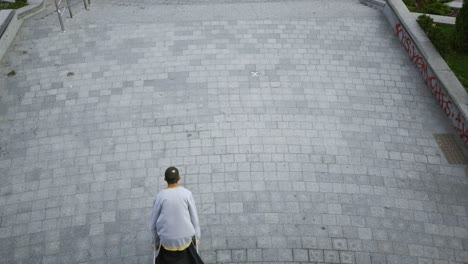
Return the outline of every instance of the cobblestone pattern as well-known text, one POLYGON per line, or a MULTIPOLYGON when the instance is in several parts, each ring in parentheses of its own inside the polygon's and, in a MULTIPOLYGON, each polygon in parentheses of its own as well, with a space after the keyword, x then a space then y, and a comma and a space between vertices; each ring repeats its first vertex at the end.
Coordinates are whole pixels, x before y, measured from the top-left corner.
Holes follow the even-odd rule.
POLYGON ((249 3, 254 3, 277 2, 282 2, 280 3, 289 2, 293 2, 304 1, 302 0, 138 0, 134 1, 116 0, 109 0, 108 2, 114 5, 127 6, 145 6, 158 5, 156 4, 163 5, 186 5, 209 4, 228 4, 249 3))
MULTIPOLYGON (((154 23, 147 16, 146 23, 102 24, 84 23, 108 18, 89 12, 68 21, 69 30, 62 34, 50 16, 39 16, 27 22, 1 63, 0 90, 0 257, 6 263, 150 263, 148 220, 154 195, 163 187, 162 172, 170 165, 180 166, 183 177, 183 184, 194 192, 202 226, 202 256, 207 263, 446 263, 459 264, 468 262, 468 200, 466 166, 448 164, 433 138, 434 133, 454 133, 397 40, 390 33, 390 27, 377 11, 355 3, 356 14, 369 11, 370 16, 343 17, 335 16, 304 19, 276 19, 224 20, 154 23), (14 69, 17 76, 5 76, 14 69)), ((96 2, 94 8, 113 14, 138 11, 96 2)), ((350 2, 344 1, 335 7, 339 11, 350 2)))
MULTIPOLYGON (((380 14, 368 9, 363 9, 361 4, 356 1, 331 0, 325 1, 310 1, 302 2, 293 0, 289 1, 271 1, 265 0, 261 3, 254 3, 242 2, 238 4, 206 4, 174 5, 142 4, 138 1, 126 1, 124 5, 115 4, 109 5, 110 0, 94 2, 88 11, 84 11, 83 2, 79 0, 70 1, 75 19, 69 19, 65 13, 65 29, 81 29, 86 30, 89 26, 117 24, 158 24, 162 26, 169 22, 179 23, 184 22, 190 24, 194 21, 202 22, 217 21, 259 20, 286 20, 290 19, 297 20, 307 20, 311 18, 352 17, 381 17, 380 14)), ((46 4, 45 11, 26 23, 34 26, 36 30, 48 25, 59 31, 60 29, 53 1, 49 0, 46 4)), ((46 27, 44 29, 47 33, 52 28, 46 27)))

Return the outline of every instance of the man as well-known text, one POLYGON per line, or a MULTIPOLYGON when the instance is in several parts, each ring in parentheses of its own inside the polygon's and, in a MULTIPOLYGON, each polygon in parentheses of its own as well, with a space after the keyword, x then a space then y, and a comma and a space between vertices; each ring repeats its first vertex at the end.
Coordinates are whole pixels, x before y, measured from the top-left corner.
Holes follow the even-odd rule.
POLYGON ((194 200, 191 192, 178 184, 180 177, 178 169, 174 167, 169 167, 165 172, 165 180, 168 184, 167 188, 158 193, 153 206, 151 223, 150 227, 152 234, 152 244, 155 251, 155 263, 160 264, 174 263, 181 264, 204 264, 197 252, 196 247, 200 241, 200 230, 198 218, 194 200))

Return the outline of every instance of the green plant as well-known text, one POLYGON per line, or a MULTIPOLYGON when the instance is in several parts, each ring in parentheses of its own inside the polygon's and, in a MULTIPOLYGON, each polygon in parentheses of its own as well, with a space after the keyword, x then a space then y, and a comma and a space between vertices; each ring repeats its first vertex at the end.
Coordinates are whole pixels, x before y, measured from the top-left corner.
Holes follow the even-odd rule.
POLYGON ((403 1, 405 4, 406 5, 409 7, 412 7, 416 5, 416 4, 415 0, 403 0, 403 1))
POLYGON ((421 27, 425 32, 435 47, 443 57, 451 69, 455 74, 464 87, 468 93, 468 52, 455 49, 453 49, 453 41, 455 33, 455 25, 439 24, 435 24, 430 16, 424 15, 420 15, 417 20, 421 27))
POLYGON ((421 27, 425 32, 427 35, 429 31, 434 24, 433 19, 425 14, 424 14, 420 16, 419 16, 417 21, 421 27))
MULTIPOLYGON (((451 49, 448 55, 444 58, 452 71, 453 71, 468 93, 468 52, 463 52, 456 49, 451 49)), ((455 33, 455 25, 437 24, 437 25, 441 30, 445 31, 445 35, 446 35, 449 41, 452 41, 455 33)))
POLYGON ((456 51, 452 53, 447 57, 447 63, 462 84, 468 92, 468 53, 461 53, 456 51))
POLYGON ((27 1, 28 0, 15 0, 15 3, 6 2, 4 1, 0 1, 0 10, 5 9, 17 9, 26 6, 28 4, 27 1))
POLYGON ((433 2, 427 4, 421 8, 422 13, 426 13, 438 15, 448 15, 452 12, 451 8, 441 2, 436 0, 437 1, 431 1, 433 2))
POLYGON ((444 58, 448 55, 451 50, 451 41, 450 43, 451 38, 446 31, 442 30, 442 28, 434 23, 432 18, 426 15, 419 16, 417 21, 428 37, 431 41, 434 46, 444 58))
POLYGON ((439 15, 449 15, 453 12, 450 8, 444 4, 451 1, 452 0, 402 0, 411 12, 425 13, 439 15))
MULTIPOLYGON (((415 3, 416 1, 415 6, 418 8, 423 8, 427 5, 433 2, 433 0, 416 0, 415 3)), ((434 0, 436 1, 438 0, 434 0)))
POLYGON ((432 30, 430 32, 429 39, 430 37, 431 41, 435 47, 443 57, 446 57, 449 52, 450 52, 451 48, 451 44, 450 40, 451 38, 445 34, 445 33, 440 27, 436 26, 434 26, 432 30))
POLYGON ((455 48, 459 50, 464 52, 468 52, 468 7, 467 0, 465 0, 463 5, 459 12, 459 13, 456 19, 454 37, 454 44, 455 48))

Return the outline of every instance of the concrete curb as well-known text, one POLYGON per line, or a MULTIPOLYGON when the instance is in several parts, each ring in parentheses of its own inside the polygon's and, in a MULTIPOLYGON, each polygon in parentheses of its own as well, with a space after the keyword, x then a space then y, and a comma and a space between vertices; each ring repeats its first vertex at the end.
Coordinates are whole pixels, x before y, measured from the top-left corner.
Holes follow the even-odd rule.
POLYGON ((45 0, 28 0, 28 5, 24 7, 17 10, 18 18, 19 19, 24 19, 28 18, 42 10, 43 9, 45 0))
MULTIPOLYGON (((456 17, 444 16, 429 14, 425 14, 430 17, 434 20, 435 23, 448 24, 454 25, 456 20, 456 17)), ((410 13, 413 15, 414 19, 416 19, 421 15, 423 15, 423 13, 410 13)))
POLYGON ((0 14, 8 14, 6 15, 0 15, 0 21, 2 32, 0 35, 0 61, 15 37, 24 20, 30 17, 39 12, 43 10, 45 0, 29 0, 29 5, 19 9, 15 10, 4 10, 0 11, 0 14))
POLYGON ((16 13, 15 10, 3 10, 5 11, 0 11, 0 21, 4 21, 2 22, 4 23, 0 24, 0 39, 6 30, 9 24, 13 18, 16 13))
POLYGON ((391 25, 395 32, 403 47, 410 57, 411 61, 418 67, 422 76, 441 107, 454 126, 458 134, 464 143, 468 145, 468 94, 464 89, 462 85, 434 47, 417 22, 415 15, 410 12, 401 0, 387 0, 383 13, 391 25))

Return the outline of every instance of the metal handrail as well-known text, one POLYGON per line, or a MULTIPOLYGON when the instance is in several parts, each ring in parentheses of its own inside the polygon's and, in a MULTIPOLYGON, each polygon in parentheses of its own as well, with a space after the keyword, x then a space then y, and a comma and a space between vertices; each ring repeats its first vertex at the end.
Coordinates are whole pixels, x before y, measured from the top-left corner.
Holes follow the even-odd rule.
MULTIPOLYGON (((58 16, 62 31, 65 32, 65 28, 63 20, 63 14, 65 13, 65 9, 67 9, 69 10, 70 18, 73 18, 73 16, 68 0, 54 0, 58 16), (66 1, 65 2, 62 6, 62 1, 66 1)), ((87 7, 91 6, 91 0, 83 0, 85 8, 86 10, 90 9, 87 7)))
POLYGON ((54 0, 55 5, 62 31, 63 31, 64 33, 65 29, 62 17, 65 12, 65 9, 68 9, 71 19, 73 16, 68 0, 64 0, 66 2, 62 5, 64 6, 61 6, 63 0, 58 0, 54 0))
POLYGON ((89 9, 88 6, 91 6, 91 0, 83 0, 85 8, 85 9, 89 9))

